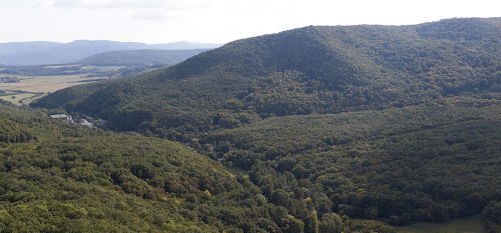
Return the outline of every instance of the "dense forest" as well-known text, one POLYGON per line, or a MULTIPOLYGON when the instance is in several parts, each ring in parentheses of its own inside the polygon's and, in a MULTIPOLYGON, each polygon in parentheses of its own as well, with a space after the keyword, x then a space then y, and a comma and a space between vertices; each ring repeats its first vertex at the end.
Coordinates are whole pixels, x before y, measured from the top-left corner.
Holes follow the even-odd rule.
POLYGON ((5 131, 9 137, 0 141, 0 232, 239 232, 302 232, 306 229, 323 229, 329 233, 333 229, 355 232, 393 232, 392 228, 382 223, 364 220, 356 220, 330 212, 320 215, 316 212, 312 201, 301 207, 302 215, 268 200, 257 186, 250 181, 248 176, 232 172, 216 162, 178 143, 134 134, 120 134, 49 119, 44 112, 30 112, 0 104, 0 117, 2 136, 5 131))
MULTIPOLYGON (((83 129, 80 136, 61 136, 64 142, 83 145, 83 149, 71 150, 72 155, 90 164, 97 180, 74 180, 104 187, 115 187, 116 195, 130 195, 146 205, 163 201, 162 194, 181 202, 177 212, 167 207, 170 218, 179 218, 182 225, 220 231, 313 233, 322 232, 393 232, 391 225, 405 225, 418 221, 442 222, 452 218, 481 214, 488 233, 500 230, 501 168, 501 18, 448 20, 409 26, 360 26, 308 27, 232 42, 219 48, 202 53, 174 66, 120 79, 69 88, 54 93, 34 103, 35 107, 55 109, 106 120, 105 129, 130 133, 112 133, 100 130, 83 129), (125 189, 114 169, 122 170, 118 174, 139 179, 142 188, 125 189), (186 154, 173 162, 167 161, 174 169, 142 153, 171 155, 186 154), (94 144, 105 151, 118 150, 110 155, 84 146, 94 144), (130 162, 138 159, 149 165, 138 168, 130 162), (181 142, 190 148, 164 139, 181 142)), ((20 144, 10 142, 9 146, 41 143, 43 138, 11 118, 7 118, 8 125, 17 132, 26 132, 33 138, 20 144)), ((162 227, 166 223, 145 218, 154 230, 174 231, 162 227)), ((48 169, 67 179, 66 170, 48 169)), ((60 140, 50 139, 51 143, 60 144, 60 140)), ((137 209, 129 209, 131 213, 137 214, 137 209)))
POLYGON ((501 199, 501 184, 498 179, 501 175, 500 163, 501 143, 501 104, 478 108, 449 106, 419 107, 327 115, 315 115, 272 118, 235 129, 225 130, 204 135, 197 143, 211 156, 233 166, 248 170, 251 181, 261 187, 266 197, 272 198, 277 191, 297 195, 302 198, 316 198, 323 201, 323 206, 317 206, 318 211, 331 211, 344 214, 354 218, 374 219, 397 225, 405 225, 415 221, 441 221, 479 213, 489 201, 501 199))

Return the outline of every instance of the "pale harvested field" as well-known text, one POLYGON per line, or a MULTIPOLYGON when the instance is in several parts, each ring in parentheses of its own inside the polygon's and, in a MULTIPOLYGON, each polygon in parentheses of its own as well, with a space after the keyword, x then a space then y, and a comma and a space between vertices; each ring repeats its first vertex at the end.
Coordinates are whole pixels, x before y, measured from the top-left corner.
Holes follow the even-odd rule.
POLYGON ((60 68, 71 67, 75 67, 80 65, 76 64, 72 64, 70 65, 48 65, 43 67, 48 68, 60 68))
POLYGON ((10 76, 19 78, 21 82, 13 83, 0 83, 0 90, 18 90, 35 93, 47 93, 52 92, 72 86, 89 83, 91 82, 79 82, 79 81, 91 79, 100 79, 100 77, 95 77, 89 78, 85 75, 79 74, 81 75, 72 75, 50 76, 26 76, 0 75, 0 77, 10 76))
POLYGON ((32 101, 42 97, 48 93, 54 92, 58 90, 73 86, 89 83, 92 82, 79 82, 81 81, 99 79, 106 79, 103 77, 87 77, 87 74, 71 75, 47 76, 26 76, 14 75, 0 74, 0 77, 15 77, 21 80, 15 83, 0 83, 0 90, 7 91, 6 95, 0 97, 0 99, 7 101, 19 106, 25 105, 29 105, 32 101), (22 91, 23 93, 10 92, 12 91, 22 91))

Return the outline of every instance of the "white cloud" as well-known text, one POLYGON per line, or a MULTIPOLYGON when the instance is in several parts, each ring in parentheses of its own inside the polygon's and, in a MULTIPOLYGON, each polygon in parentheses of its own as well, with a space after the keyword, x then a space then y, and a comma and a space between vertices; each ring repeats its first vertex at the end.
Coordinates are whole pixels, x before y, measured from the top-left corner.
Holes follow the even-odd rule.
POLYGON ((207 4, 210 1, 202 0, 183 1, 181 0, 42 0, 52 5, 52 6, 64 8, 107 8, 118 9, 123 8, 146 9, 144 8, 156 9, 160 8, 177 9, 192 7, 194 7, 207 4))
POLYGON ((161 9, 162 8, 158 8, 154 9, 149 9, 135 10, 130 12, 124 15, 134 19, 143 20, 151 20, 155 21, 170 20, 176 20, 173 16, 169 14, 169 10, 161 9))
POLYGON ((35 7, 39 7, 45 0, 22 0, 18 1, 6 0, 0 0, 0 9, 18 9, 35 7))
POLYGON ((56 7, 71 8, 151 8, 158 7, 161 2, 163 1, 151 0, 136 1, 130 0, 53 0, 52 5, 56 7))

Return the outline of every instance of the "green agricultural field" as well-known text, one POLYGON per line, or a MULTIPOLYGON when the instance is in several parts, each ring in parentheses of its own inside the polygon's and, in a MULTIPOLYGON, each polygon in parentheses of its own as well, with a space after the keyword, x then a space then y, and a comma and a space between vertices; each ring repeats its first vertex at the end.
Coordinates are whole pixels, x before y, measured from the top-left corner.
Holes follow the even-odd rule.
POLYGON ((18 93, 10 95, 0 96, 0 99, 14 104, 18 106, 23 106, 27 99, 28 100, 33 100, 35 96, 42 96, 39 94, 33 93, 29 93, 25 92, 27 93, 18 93))

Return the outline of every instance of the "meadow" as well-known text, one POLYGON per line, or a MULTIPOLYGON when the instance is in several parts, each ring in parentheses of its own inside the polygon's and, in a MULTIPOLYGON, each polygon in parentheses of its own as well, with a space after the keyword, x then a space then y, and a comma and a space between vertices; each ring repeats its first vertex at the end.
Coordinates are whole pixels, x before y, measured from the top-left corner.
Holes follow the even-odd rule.
POLYGON ((3 96, 0 96, 0 99, 11 103, 17 106, 21 106, 26 105, 35 100, 44 96, 46 95, 43 93, 38 93, 20 92, 16 92, 8 91, 10 92, 6 92, 3 96))

